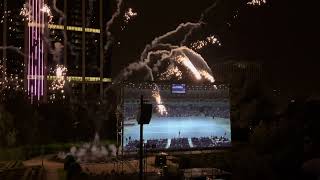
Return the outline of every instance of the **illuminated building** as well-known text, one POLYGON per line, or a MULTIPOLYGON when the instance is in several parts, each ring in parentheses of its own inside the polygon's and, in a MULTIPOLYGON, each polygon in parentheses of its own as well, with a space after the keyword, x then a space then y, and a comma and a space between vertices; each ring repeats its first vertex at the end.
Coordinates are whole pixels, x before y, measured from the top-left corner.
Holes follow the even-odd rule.
POLYGON ((31 101, 47 102, 52 94, 57 92, 50 92, 50 86, 55 79, 53 70, 58 65, 63 65, 68 69, 66 79, 69 83, 69 87, 72 87, 72 93, 84 97, 89 94, 94 94, 97 98, 103 96, 103 88, 105 84, 111 82, 110 75, 110 63, 104 54, 104 29, 105 23, 110 17, 105 13, 112 13, 105 10, 109 8, 109 2, 85 0, 76 0, 56 1, 56 6, 53 4, 55 1, 37 0, 28 0, 17 3, 12 1, 5 0, 0 2, 1 11, 0 14, 0 27, 2 31, 0 38, 0 46, 4 47, 9 46, 15 48, 10 50, 6 48, 1 49, 1 62, 7 74, 18 78, 22 83, 21 87, 28 93, 31 101), (27 12, 33 12, 31 16, 25 17, 21 14, 21 7, 26 7, 27 12), (56 43, 60 43, 61 53, 58 58, 55 57, 56 43), (44 8, 46 5, 52 13, 52 20, 50 20, 48 15, 44 8), (66 15, 62 18, 60 11, 66 15))

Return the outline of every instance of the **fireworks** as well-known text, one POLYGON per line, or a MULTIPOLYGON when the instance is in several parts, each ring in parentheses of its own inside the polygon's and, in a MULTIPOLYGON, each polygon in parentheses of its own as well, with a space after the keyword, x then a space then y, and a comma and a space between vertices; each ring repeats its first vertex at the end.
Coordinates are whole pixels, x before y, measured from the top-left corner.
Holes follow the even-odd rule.
MULTIPOLYGON (((3 93, 4 90, 23 91, 24 90, 23 83, 23 79, 19 78, 17 74, 7 74, 7 71, 5 66, 1 64, 3 63, 0 59, 0 88, 1 96, 6 96, 3 93)), ((1 101, 1 97, 0 99, 1 101)))
POLYGON ((152 92, 152 96, 154 97, 156 101, 157 107, 158 112, 162 115, 167 115, 168 113, 165 106, 163 104, 159 91, 157 85, 152 92))
POLYGON ((216 82, 215 81, 214 77, 208 73, 208 72, 204 70, 200 70, 199 72, 201 75, 203 77, 208 80, 212 83, 216 82))
POLYGON ((253 6, 260 6, 267 3, 266 0, 253 0, 249 2, 246 4, 253 6))
POLYGON ((123 2, 123 0, 117 0, 117 9, 113 14, 110 20, 107 22, 106 27, 107 42, 105 46, 105 50, 107 51, 112 43, 113 43, 114 39, 114 38, 110 30, 111 26, 116 18, 118 17, 121 11, 121 7, 123 2))
POLYGON ((181 80, 182 78, 182 73, 177 66, 176 66, 172 64, 169 65, 171 66, 169 66, 167 71, 166 71, 160 75, 160 80, 167 80, 172 78, 173 77, 177 77, 178 80, 181 80))
POLYGON ((66 82, 66 78, 67 68, 65 66, 61 65, 57 65, 55 70, 54 71, 55 75, 55 79, 54 79, 50 88, 49 89, 53 91, 61 91, 61 93, 64 93, 64 89, 63 91, 66 82))
POLYGON ((205 47, 209 45, 213 45, 216 44, 220 46, 221 46, 221 44, 217 38, 213 35, 208 37, 204 40, 200 40, 195 42, 191 44, 191 48, 195 50, 200 50, 205 47))
POLYGON ((133 11, 133 10, 134 9, 130 8, 125 12, 124 19, 125 23, 129 23, 130 20, 138 15, 138 13, 133 11))
POLYGON ((181 55, 179 55, 175 57, 176 62, 178 62, 178 63, 183 65, 188 69, 190 70, 197 80, 201 80, 202 78, 200 74, 193 64, 192 63, 188 57, 181 55))
MULTIPOLYGON (((29 21, 27 22, 32 23, 33 19, 34 19, 32 9, 29 5, 29 3, 25 3, 21 9, 19 14, 22 16, 24 21, 29 21)), ((41 9, 39 10, 48 16, 48 23, 52 23, 53 16, 52 12, 50 8, 47 4, 44 3, 41 9)))
POLYGON ((24 17, 23 20, 30 22, 32 22, 32 14, 30 10, 32 8, 30 8, 28 3, 25 3, 21 9, 20 11, 20 15, 24 17))
POLYGON ((48 18, 49 18, 48 23, 52 23, 52 21, 53 17, 52 12, 48 5, 46 4, 44 4, 42 8, 39 10, 42 12, 46 14, 47 14, 48 18))
POLYGON ((125 12, 124 17, 124 24, 125 25, 121 26, 122 31, 123 30, 126 28, 126 24, 128 24, 131 20, 133 18, 137 16, 139 14, 136 12, 134 12, 132 8, 130 8, 125 12))

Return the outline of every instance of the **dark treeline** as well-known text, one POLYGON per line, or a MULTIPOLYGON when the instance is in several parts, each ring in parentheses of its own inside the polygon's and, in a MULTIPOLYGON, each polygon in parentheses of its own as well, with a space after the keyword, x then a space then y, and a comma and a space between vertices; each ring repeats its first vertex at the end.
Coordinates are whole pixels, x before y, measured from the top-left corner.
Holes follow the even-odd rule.
POLYGON ((93 139, 95 132, 98 132, 102 139, 114 139, 116 130, 116 117, 114 114, 114 109, 109 107, 109 105, 106 100, 100 101, 79 100, 75 101, 70 99, 57 100, 53 103, 31 104, 25 93, 14 92, 6 92, 7 96, 2 98, 0 105, 0 147, 12 147, 28 145, 34 145, 56 143, 74 142, 85 141, 89 141, 93 139))

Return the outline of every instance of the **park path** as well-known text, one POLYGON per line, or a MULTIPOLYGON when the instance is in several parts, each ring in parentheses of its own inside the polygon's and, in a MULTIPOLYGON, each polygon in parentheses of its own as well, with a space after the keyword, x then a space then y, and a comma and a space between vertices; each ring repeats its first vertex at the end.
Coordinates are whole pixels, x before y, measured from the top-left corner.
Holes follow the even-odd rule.
MULTIPOLYGON (((106 172, 110 173, 114 170, 117 172, 121 172, 122 170, 128 173, 134 173, 138 172, 139 162, 138 160, 128 160, 123 163, 119 162, 117 163, 113 162, 105 163, 84 163, 80 164, 84 172, 91 174, 91 173, 96 174, 106 173, 106 172)), ((45 169, 46 173, 47 180, 59 180, 59 176, 58 171, 59 169, 63 169, 63 163, 53 161, 49 161, 50 157, 44 157, 43 160, 43 165, 45 169)), ((147 160, 147 166, 146 170, 149 172, 159 172, 159 169, 155 167, 154 166, 155 157, 148 157, 147 160)), ((33 159, 29 160, 23 162, 25 166, 41 166, 42 164, 42 157, 38 157, 33 159)))
MULTIPOLYGON (((47 180, 59 180, 58 169, 63 169, 63 163, 56 162, 47 160, 47 159, 45 156, 43 160, 43 165, 45 169, 46 173, 47 180)), ((25 166, 33 166, 42 165, 42 159, 43 158, 39 157, 37 158, 36 158, 29 160, 23 162, 25 166)))

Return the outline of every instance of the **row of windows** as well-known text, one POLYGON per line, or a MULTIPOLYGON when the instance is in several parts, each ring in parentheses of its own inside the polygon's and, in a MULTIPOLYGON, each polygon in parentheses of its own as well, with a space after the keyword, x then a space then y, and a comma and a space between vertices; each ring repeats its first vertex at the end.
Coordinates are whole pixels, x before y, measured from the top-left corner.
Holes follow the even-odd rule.
MULTIPOLYGON (((48 23, 48 28, 51 29, 57 29, 64 30, 64 26, 63 25, 49 24, 48 23)), ((67 26, 67 30, 70 31, 75 31, 82 32, 83 30, 83 28, 81 27, 71 26, 67 26)), ((89 28, 85 28, 85 32, 94 33, 100 33, 100 29, 89 28)), ((45 26, 40 24, 34 23, 28 23, 28 26, 37 27, 43 27, 45 26)))

